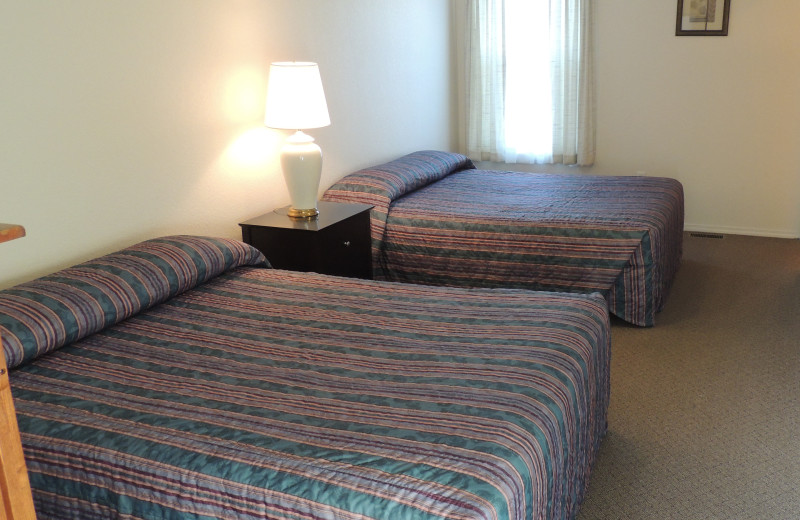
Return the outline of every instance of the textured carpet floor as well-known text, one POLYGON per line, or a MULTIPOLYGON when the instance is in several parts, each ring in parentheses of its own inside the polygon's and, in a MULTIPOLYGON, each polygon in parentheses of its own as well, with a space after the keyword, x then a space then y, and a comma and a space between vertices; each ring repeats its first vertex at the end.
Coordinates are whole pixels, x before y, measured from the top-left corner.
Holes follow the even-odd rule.
POLYGON ((721 240, 685 235, 684 259, 664 310, 657 316, 655 328, 639 329, 614 321, 612 332, 612 380, 608 435, 604 440, 578 520, 623 519, 800 519, 800 241, 726 235, 721 240))

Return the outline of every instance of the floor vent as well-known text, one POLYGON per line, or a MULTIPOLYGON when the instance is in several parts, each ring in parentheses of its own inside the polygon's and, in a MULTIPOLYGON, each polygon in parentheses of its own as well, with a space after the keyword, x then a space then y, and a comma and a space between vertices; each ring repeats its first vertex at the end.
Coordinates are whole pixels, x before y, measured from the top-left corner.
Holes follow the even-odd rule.
POLYGON ((689 236, 700 238, 719 239, 723 239, 724 235, 716 233, 691 232, 689 236))

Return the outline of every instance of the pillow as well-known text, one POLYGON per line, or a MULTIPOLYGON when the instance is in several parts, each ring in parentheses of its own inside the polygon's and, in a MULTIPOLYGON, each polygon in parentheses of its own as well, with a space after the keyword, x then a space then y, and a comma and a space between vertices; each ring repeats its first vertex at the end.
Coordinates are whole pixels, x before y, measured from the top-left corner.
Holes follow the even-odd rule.
POLYGON ((336 194, 342 192, 363 192, 372 194, 392 201, 408 193, 438 180, 454 172, 466 169, 474 169, 473 161, 462 155, 453 153, 436 151, 419 151, 387 163, 362 170, 346 176, 326 191, 324 200, 337 200, 336 194))
POLYGON ((373 263, 373 274, 376 279, 384 279, 382 256, 383 240, 390 205, 395 200, 408 193, 432 183, 454 172, 475 168, 471 160, 464 155, 437 151, 419 151, 381 165, 361 170, 346 176, 327 190, 321 200, 331 201, 368 204, 373 206, 370 216, 371 222, 371 236, 373 263))
POLYGON ((224 272, 245 265, 269 267, 263 255, 253 247, 234 240, 189 236, 173 236, 149 240, 119 251, 0 292, 0 335, 8 368, 14 367, 115 324, 141 311, 186 291, 224 272))

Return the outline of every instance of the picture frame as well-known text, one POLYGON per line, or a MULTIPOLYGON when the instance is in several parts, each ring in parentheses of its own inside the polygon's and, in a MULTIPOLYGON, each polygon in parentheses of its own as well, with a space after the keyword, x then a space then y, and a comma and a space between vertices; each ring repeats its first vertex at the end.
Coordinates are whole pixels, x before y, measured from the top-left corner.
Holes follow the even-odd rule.
POLYGON ((677 7, 676 36, 727 36, 729 23, 730 5, 731 0, 678 0, 677 7))

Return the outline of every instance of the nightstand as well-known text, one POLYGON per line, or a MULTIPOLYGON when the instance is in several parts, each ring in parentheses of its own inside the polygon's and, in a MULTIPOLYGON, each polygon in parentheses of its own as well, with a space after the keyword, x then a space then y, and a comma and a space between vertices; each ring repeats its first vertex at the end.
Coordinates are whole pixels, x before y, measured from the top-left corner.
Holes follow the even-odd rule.
POLYGON ((295 219, 287 215, 288 206, 241 223, 243 241, 259 249, 267 258, 274 268, 370 279, 372 278, 370 225, 370 205, 318 201, 319 217, 313 220, 295 219))

